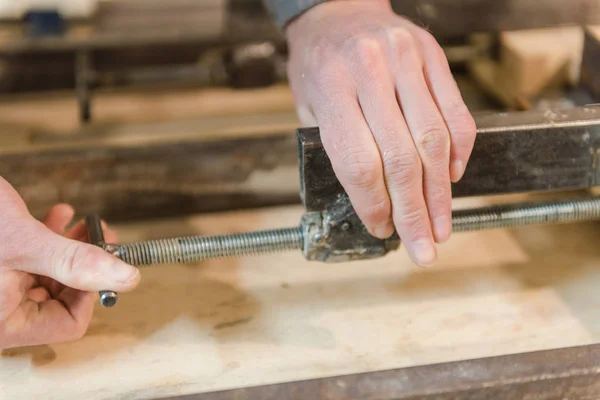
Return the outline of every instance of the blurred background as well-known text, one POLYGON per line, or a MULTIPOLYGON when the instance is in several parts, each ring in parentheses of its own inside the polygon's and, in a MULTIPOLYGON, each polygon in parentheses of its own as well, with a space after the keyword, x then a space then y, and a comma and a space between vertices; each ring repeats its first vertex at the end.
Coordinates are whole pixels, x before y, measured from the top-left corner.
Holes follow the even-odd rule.
MULTIPOLYGON (((0 174, 17 188, 35 216, 43 215, 49 206, 62 200, 73 204, 81 215, 96 211, 108 219, 121 220, 294 203, 299 201, 294 129, 298 127, 292 96, 286 81, 286 41, 259 0, 0 0, 0 174)), ((429 29, 443 46, 467 104, 474 113, 507 110, 550 109, 595 103, 600 86, 597 76, 600 2, 595 0, 530 0, 393 0, 394 10, 429 29)))

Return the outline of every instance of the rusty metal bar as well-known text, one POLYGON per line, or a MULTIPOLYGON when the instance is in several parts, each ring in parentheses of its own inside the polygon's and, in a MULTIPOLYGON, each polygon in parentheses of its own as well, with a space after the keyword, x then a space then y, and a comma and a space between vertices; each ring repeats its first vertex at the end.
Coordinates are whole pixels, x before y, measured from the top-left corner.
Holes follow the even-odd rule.
MULTIPOLYGON (((488 113, 475 116, 478 132, 475 146, 463 179, 453 186, 453 196, 457 197, 555 190, 584 189, 600 184, 600 166, 598 162, 598 152, 600 148, 600 107, 591 106, 558 111, 532 112, 488 113)), ((302 187, 303 203, 308 211, 321 211, 325 204, 331 204, 340 192, 340 185, 333 172, 332 167, 321 142, 318 128, 301 129, 300 150, 302 154, 300 169, 303 182, 311 182, 310 187, 302 187)))

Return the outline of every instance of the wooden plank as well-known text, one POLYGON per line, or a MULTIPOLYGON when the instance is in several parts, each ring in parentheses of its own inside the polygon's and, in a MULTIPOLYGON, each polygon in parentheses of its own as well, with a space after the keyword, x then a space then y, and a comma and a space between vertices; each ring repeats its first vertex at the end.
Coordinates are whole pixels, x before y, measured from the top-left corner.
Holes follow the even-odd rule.
MULTIPOLYGON (((144 124, 138 129, 149 129, 146 124, 152 123, 196 121, 205 118, 230 117, 262 114, 268 125, 269 113, 294 113, 293 94, 287 85, 278 85, 270 88, 247 90, 237 90, 221 88, 158 87, 140 88, 133 90, 100 90, 94 92, 92 108, 94 119, 92 127, 87 129, 99 131, 128 129, 127 125, 144 124)), ((0 101, 0 124, 17 127, 22 130, 29 130, 42 134, 69 135, 78 134, 82 128, 78 116, 77 101, 73 93, 58 92, 44 95, 28 95, 16 96, 0 101)), ((6 134, 7 128, 1 134, 6 134)))
MULTIPOLYGON (((598 288, 600 284, 600 232, 596 223, 457 234, 439 249, 439 264, 426 269, 413 266, 403 249, 382 259, 364 262, 329 265, 307 263, 298 252, 207 261, 193 266, 169 266, 143 269, 141 286, 134 293, 122 295, 119 305, 112 309, 97 309, 86 337, 74 343, 7 350, 0 357, 0 394, 7 399, 89 400, 157 398, 380 371, 597 343, 600 339, 598 288)), ((302 211, 299 206, 115 226, 121 242, 191 234, 214 234, 297 225, 302 211)), ((539 365, 524 363, 511 367, 499 364, 486 370, 462 370, 455 375, 443 365, 439 374, 406 383, 420 393, 440 380, 439 387, 465 387, 488 375, 534 372, 539 365)), ((455 208, 478 206, 487 203, 478 198, 456 200, 455 208)), ((566 385, 547 399, 577 398, 559 394, 583 389, 566 385)), ((357 389, 368 395, 369 387, 348 386, 345 390, 357 389)), ((572 366, 586 367, 584 360, 573 360, 572 366)), ((501 393, 490 398, 519 398, 501 393)), ((384 373, 378 383, 393 382, 384 373)), ((559 360, 548 360, 548 367, 559 364, 559 360)), ((387 390, 382 384, 372 390, 387 390)))

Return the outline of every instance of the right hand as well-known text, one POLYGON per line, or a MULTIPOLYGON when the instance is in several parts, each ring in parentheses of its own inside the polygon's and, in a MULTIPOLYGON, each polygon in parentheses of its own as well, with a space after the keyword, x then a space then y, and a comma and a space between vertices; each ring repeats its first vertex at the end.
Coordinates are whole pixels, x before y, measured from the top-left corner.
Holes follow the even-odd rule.
POLYGON ((422 266, 434 264, 437 255, 435 243, 442 243, 449 239, 452 229, 451 181, 457 182, 463 174, 473 147, 476 133, 475 123, 461 96, 442 49, 430 33, 394 12, 388 0, 345 0, 325 2, 313 8, 290 23, 286 30, 290 53, 288 73, 301 121, 304 125, 320 127, 324 147, 340 182, 348 194, 357 213, 371 234, 382 239, 389 237, 396 230, 412 259, 422 266))
MULTIPOLYGON (((66 204, 60 204, 53 207, 43 222, 39 222, 30 215, 24 202, 13 188, 4 179, 0 178, 0 278, 0 349, 63 342, 77 339, 84 335, 91 319, 94 306, 100 290, 110 290, 125 292, 133 290, 140 281, 139 270, 123 262, 99 248, 83 242, 87 240, 86 227, 82 221, 65 233, 65 228, 73 218, 74 210, 66 204)), ((116 237, 110 230, 104 229, 107 241, 115 241, 116 237)))

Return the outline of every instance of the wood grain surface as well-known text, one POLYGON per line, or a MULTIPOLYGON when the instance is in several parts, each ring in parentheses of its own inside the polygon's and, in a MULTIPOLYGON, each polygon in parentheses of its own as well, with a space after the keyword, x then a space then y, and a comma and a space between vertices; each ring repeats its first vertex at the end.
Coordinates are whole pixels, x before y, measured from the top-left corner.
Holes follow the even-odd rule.
MULTIPOLYGON (((600 339, 600 311, 597 289, 600 284, 600 230, 595 223, 546 227, 535 227, 454 235, 450 242, 440 248, 440 264, 427 270, 413 267, 404 251, 376 261, 336 265, 306 263, 298 253, 209 261, 198 265, 154 267, 143 271, 143 280, 137 292, 123 296, 116 309, 98 309, 86 336, 78 342, 3 351, 0 361, 0 399, 143 399, 370 371, 593 343, 600 339)), ((122 242, 185 234, 208 234, 297 225, 302 209, 293 207, 116 226, 122 242)), ((456 202, 457 208, 484 203, 475 198, 456 202)), ((509 201, 513 197, 485 201, 509 201)))

